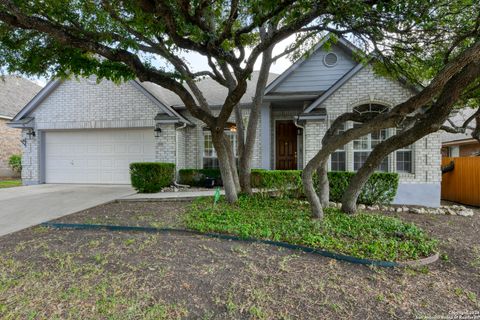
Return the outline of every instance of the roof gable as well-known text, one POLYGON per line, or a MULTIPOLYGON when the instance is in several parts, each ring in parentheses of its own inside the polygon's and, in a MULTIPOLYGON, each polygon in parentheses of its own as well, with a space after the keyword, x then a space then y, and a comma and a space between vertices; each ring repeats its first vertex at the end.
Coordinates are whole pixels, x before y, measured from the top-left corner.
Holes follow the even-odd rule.
POLYGON ((323 46, 331 36, 326 36, 314 49, 311 55, 298 60, 266 88, 266 95, 302 93, 316 93, 320 94, 327 90, 348 72, 358 64, 353 58, 353 53, 355 49, 349 42, 341 38, 327 50, 323 46), (330 53, 334 53, 337 57, 336 65, 330 66, 325 63, 325 56, 330 53))
MULTIPOLYGON (((85 113, 91 104, 99 103, 99 100, 106 100, 104 101, 115 100, 109 95, 113 94, 117 96, 124 93, 126 90, 119 87, 124 86, 133 86, 138 94, 145 96, 152 104, 153 108, 157 108, 157 112, 164 113, 173 119, 177 119, 183 122, 190 123, 190 122, 173 109, 165 105, 135 80, 129 81, 118 86, 109 81, 105 80, 97 84, 95 79, 82 79, 79 81, 55 79, 51 81, 17 114, 13 120, 14 123, 19 121, 35 112, 45 101, 51 97, 55 99, 56 91, 62 84, 68 84, 66 87, 67 92, 58 93, 65 99, 76 99, 72 102, 75 106, 84 108, 85 113), (118 92, 114 94, 115 88, 118 88, 118 92), (94 100, 90 99, 94 96, 94 100)), ((68 110, 66 106, 64 112, 71 112, 74 110, 68 110)))

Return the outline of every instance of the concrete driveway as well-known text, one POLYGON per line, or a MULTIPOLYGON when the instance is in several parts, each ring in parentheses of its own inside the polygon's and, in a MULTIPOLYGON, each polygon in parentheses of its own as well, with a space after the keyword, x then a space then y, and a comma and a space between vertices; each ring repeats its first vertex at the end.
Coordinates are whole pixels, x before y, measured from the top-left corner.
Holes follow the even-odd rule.
POLYGON ((0 189, 0 236, 23 229, 28 227, 95 206, 129 195, 136 193, 129 185, 74 185, 44 184, 42 185, 28 186, 0 189))

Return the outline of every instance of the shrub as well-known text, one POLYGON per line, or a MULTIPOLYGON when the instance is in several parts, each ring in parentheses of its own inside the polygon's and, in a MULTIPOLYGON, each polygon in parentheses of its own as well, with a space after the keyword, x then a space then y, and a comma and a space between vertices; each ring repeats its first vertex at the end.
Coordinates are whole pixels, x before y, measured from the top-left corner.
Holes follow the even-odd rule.
POLYGON ((303 189, 301 177, 302 171, 300 170, 275 170, 253 169, 251 175, 251 183, 253 188, 258 188, 263 195, 270 190, 277 190, 281 196, 289 196, 298 197, 303 194, 303 189))
MULTIPOLYGON (((303 188, 301 178, 302 171, 298 170, 266 170, 256 169, 252 171, 252 187, 258 188, 262 191, 270 189, 276 189, 283 195, 288 195, 299 196, 303 194, 303 188)), ((397 173, 391 173, 375 172, 369 179, 365 185, 358 199, 358 203, 362 203, 367 205, 376 204, 386 204, 392 202, 397 192, 399 178, 397 173)), ((340 202, 347 187, 350 180, 355 174, 354 172, 345 172, 335 171, 333 172, 328 172, 329 183, 330 187, 330 197, 331 201, 340 202)))
POLYGON ((21 155, 10 155, 8 163, 9 165, 14 172, 18 174, 21 173, 22 169, 22 159, 21 155))
POLYGON ((219 169, 180 169, 179 172, 179 177, 180 183, 192 186, 202 187, 205 185, 205 181, 206 177, 216 179, 216 185, 221 185, 221 174, 219 169))
POLYGON ((152 193, 160 191, 163 188, 169 186, 174 182, 175 176, 175 164, 171 163, 147 162, 141 162, 139 163, 131 163, 130 168, 131 182, 133 187, 140 193, 152 193))
MULTIPOLYGON (((387 204, 393 201, 398 188, 399 177, 397 173, 376 172, 372 174, 359 195, 357 202, 368 205, 375 204, 387 204)), ((355 174, 354 172, 342 172, 337 171, 328 173, 330 189, 330 201, 340 202, 347 187, 349 182, 355 174)))

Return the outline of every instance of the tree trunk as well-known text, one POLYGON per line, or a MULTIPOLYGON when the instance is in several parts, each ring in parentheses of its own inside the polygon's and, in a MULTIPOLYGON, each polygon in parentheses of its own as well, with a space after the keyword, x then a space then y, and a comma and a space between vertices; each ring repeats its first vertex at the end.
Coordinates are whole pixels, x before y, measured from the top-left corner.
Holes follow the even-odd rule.
POLYGON ((237 189, 235 183, 235 179, 233 173, 231 162, 228 150, 225 141, 225 134, 223 130, 220 132, 216 132, 212 130, 212 141, 216 150, 223 184, 225 190, 225 194, 226 198, 229 203, 235 203, 238 199, 237 189))
POLYGON ((342 211, 351 214, 355 213, 357 209, 356 204, 361 191, 371 175, 375 170, 381 163, 384 158, 387 154, 383 155, 383 153, 378 156, 379 160, 377 159, 372 159, 367 165, 367 162, 358 170, 354 177, 350 180, 349 184, 342 197, 342 211))
POLYGON ((318 190, 317 190, 319 198, 323 208, 324 208, 328 207, 329 203, 329 190, 328 169, 328 163, 329 162, 325 161, 318 167, 317 171, 318 185, 318 190))
POLYGON ((240 191, 240 185, 236 160, 233 147, 227 135, 223 133, 223 138, 225 147, 227 152, 228 158, 229 163, 234 183, 237 195, 240 191))
POLYGON ((313 175, 315 168, 310 161, 303 171, 302 176, 302 180, 305 194, 309 203, 311 207, 311 213, 313 218, 319 219, 323 219, 323 210, 322 205, 319 198, 316 193, 314 186, 313 179, 313 175))
POLYGON ((252 194, 251 179, 251 172, 252 160, 255 142, 257 135, 257 130, 263 99, 264 91, 267 84, 270 69, 272 62, 272 57, 273 47, 271 47, 263 53, 261 66, 258 79, 254 98, 253 99, 252 107, 250 113, 246 133, 242 136, 246 138, 240 156, 239 170, 240 180, 241 191, 248 194, 252 194))

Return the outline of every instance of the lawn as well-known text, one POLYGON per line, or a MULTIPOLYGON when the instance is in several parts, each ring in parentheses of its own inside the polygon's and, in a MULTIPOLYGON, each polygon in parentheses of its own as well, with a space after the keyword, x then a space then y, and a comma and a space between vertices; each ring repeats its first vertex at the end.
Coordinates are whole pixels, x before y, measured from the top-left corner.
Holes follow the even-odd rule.
MULTIPOLYGON (((473 217, 416 215, 407 213, 395 213, 394 217, 408 223, 413 222, 435 238, 440 239, 439 248, 443 259, 427 267, 417 268, 376 268, 358 265, 263 244, 229 241, 178 233, 152 234, 125 232, 56 230, 36 227, 0 237, 0 319, 318 319, 405 319, 447 316, 453 312, 472 313, 480 308, 480 215, 478 209, 473 217)), ((144 225, 185 227, 184 218, 191 208, 189 202, 117 202, 103 205, 58 219, 62 222, 116 223, 127 225, 144 225)))
POLYGON ((17 180, 19 179, 15 180, 0 180, 0 189, 3 188, 7 188, 21 186, 22 184, 21 180, 17 180))

